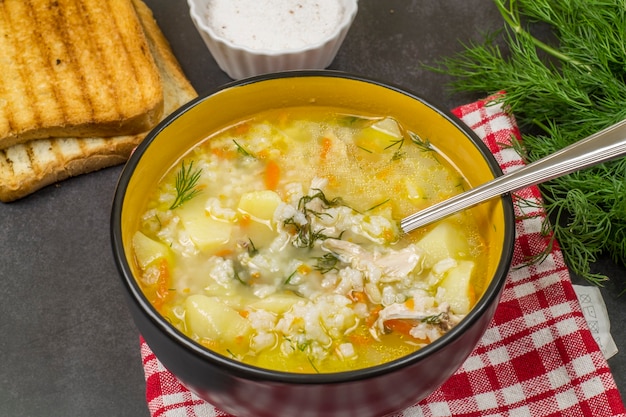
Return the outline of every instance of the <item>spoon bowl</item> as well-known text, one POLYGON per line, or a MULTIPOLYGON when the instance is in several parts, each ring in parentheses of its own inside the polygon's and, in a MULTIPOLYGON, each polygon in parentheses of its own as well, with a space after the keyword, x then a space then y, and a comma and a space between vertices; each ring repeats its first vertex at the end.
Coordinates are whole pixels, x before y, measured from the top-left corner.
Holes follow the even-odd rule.
POLYGON ((424 226, 495 197, 533 185, 539 184, 564 175, 575 172, 605 162, 619 158, 626 154, 626 119, 532 163, 518 170, 496 178, 482 185, 448 199, 404 218, 400 223, 401 230, 407 233, 424 226))

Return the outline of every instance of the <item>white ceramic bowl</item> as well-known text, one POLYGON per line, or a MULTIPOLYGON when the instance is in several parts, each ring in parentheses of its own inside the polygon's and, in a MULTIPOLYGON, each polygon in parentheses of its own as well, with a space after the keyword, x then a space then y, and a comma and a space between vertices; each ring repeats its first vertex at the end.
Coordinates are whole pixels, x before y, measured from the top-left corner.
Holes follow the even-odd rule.
POLYGON ((333 31, 320 41, 297 48, 278 50, 274 48, 269 49, 258 49, 236 44, 232 41, 221 36, 209 25, 206 16, 206 11, 211 0, 188 0, 191 18, 219 67, 233 79, 239 79, 267 73, 289 70, 314 69, 323 69, 329 66, 335 57, 357 13, 358 7, 358 0, 338 0, 343 12, 341 19, 333 31))

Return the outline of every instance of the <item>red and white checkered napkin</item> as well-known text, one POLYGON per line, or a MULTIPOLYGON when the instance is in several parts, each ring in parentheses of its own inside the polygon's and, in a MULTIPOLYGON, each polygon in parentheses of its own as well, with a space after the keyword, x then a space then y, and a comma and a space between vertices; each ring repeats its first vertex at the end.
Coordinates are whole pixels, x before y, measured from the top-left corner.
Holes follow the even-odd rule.
MULTIPOLYGON (((545 250, 548 239, 540 232, 545 213, 539 208, 540 192, 535 186, 517 192, 515 205, 517 238, 511 271, 494 319, 478 346, 464 364, 446 383, 424 400, 400 413, 396 417, 423 416, 529 416, 534 417, 587 416, 591 417, 626 416, 624 405, 609 368, 584 319, 559 248, 555 246, 550 255, 540 264, 527 265, 527 259, 545 250)), ((229 416, 188 391, 165 369, 142 339, 141 350, 146 378, 148 407, 153 417, 190 417, 229 416)), ((518 154, 510 147, 512 134, 520 138, 514 118, 506 114, 499 105, 491 105, 488 99, 459 107, 452 111, 477 133, 493 153, 505 173, 519 168, 523 163, 518 154)))

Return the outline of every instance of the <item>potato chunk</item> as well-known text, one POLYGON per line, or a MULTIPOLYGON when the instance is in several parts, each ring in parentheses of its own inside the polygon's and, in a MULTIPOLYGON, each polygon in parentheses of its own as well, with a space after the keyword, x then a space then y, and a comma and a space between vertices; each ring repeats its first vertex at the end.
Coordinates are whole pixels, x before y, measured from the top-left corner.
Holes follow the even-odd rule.
POLYGON ((260 191, 254 191, 243 194, 238 205, 238 209, 243 212, 250 215, 253 219, 264 221, 271 221, 278 205, 282 202, 280 197, 276 192, 269 190, 262 190, 260 191))
POLYGON ((458 262, 458 265, 447 271, 446 275, 439 286, 445 290, 442 294, 442 300, 449 304, 453 313, 458 314, 467 314, 473 305, 475 296, 471 282, 471 277, 475 264, 471 261, 464 260, 458 262))
POLYGON ((195 294, 188 297, 185 302, 186 314, 186 322, 191 331, 200 337, 220 341, 232 342, 236 337, 248 335, 252 329, 250 322, 239 314, 237 310, 223 302, 217 297, 210 297, 200 294, 195 294))
POLYGON ((179 209, 178 214, 186 231, 191 239, 198 248, 203 251, 208 251, 213 250, 227 243, 230 239, 232 228, 232 224, 223 220, 218 220, 210 216, 206 211, 203 206, 188 204, 179 209))
POLYGON ((390 118, 386 118, 370 126, 363 129, 355 139, 355 144, 365 150, 378 154, 389 151, 392 146, 403 138, 396 121, 390 118))
POLYGON ((137 262, 140 267, 145 270, 150 264, 159 259, 167 258, 170 252, 168 246, 160 242, 154 240, 148 237, 144 234, 138 231, 133 235, 132 244, 137 262))
POLYGON ((469 255, 469 248, 467 240, 461 231, 450 222, 444 222, 437 225, 415 244, 425 252, 424 266, 431 269, 433 265, 442 260, 448 258, 458 259, 465 258, 469 255))
POLYGON ((269 296, 260 300, 250 304, 250 307, 254 309, 260 309, 280 314, 284 313, 290 309, 293 305, 302 300, 302 298, 296 295, 276 293, 269 296))

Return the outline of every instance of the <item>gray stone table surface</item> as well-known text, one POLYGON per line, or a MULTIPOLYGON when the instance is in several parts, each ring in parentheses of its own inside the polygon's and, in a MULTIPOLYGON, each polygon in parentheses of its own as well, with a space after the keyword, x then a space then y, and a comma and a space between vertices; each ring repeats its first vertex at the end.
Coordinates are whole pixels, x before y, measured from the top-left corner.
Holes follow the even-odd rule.
MULTIPOLYGON (((148 416, 138 334, 126 307, 121 284, 113 261, 109 237, 110 206, 121 167, 114 167, 53 185, 17 202, 0 205, 0 364, 0 417, 75 416, 148 416)), ((434 64, 441 58, 462 50, 462 43, 479 40, 483 32, 501 27, 499 14, 491 0, 361 0, 357 18, 331 68, 366 75, 399 85, 451 109, 479 97, 450 93, 446 86, 447 77, 424 69, 421 64, 434 64)), ((216 65, 189 18, 187 3, 183 0, 146 0, 189 78, 201 95, 231 80, 216 65)), ((602 289, 612 322, 612 332, 619 348, 626 342, 626 296, 618 297, 615 281, 622 279, 626 270, 607 260, 600 260, 595 268, 615 279, 602 289)), ((622 396, 626 394, 626 351, 608 360, 622 396)))

